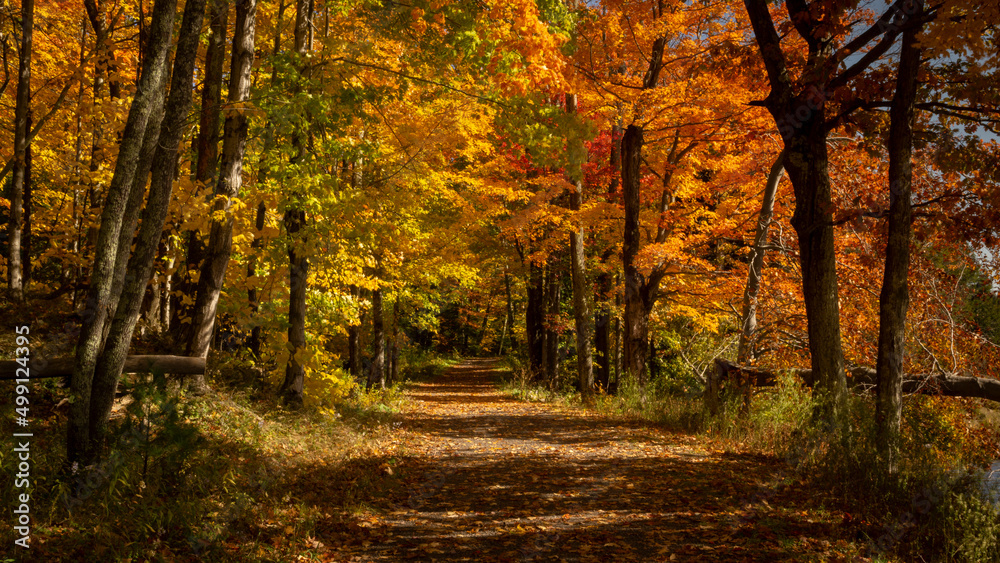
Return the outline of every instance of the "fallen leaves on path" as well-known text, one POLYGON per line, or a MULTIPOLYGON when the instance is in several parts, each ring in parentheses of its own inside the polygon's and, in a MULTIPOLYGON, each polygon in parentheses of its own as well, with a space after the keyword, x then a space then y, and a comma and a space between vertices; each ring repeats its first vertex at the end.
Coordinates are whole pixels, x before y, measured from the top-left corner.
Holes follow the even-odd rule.
MULTIPOLYGON (((526 403, 502 396, 493 386, 496 364, 488 360, 468 360, 435 381, 417 385, 408 393, 412 401, 403 416, 403 428, 411 436, 407 456, 396 469, 402 480, 384 506, 352 521, 357 541, 340 542, 332 560, 382 562, 399 561, 484 562, 550 561, 569 562, 648 561, 866 561, 851 542, 854 531, 843 527, 845 514, 820 508, 821 499, 812 491, 803 491, 775 480, 775 462, 762 457, 727 454, 707 450, 698 436, 661 430, 641 422, 623 422, 590 412, 547 404, 526 403)), ((329 534, 343 534, 343 523, 336 526, 329 534)))

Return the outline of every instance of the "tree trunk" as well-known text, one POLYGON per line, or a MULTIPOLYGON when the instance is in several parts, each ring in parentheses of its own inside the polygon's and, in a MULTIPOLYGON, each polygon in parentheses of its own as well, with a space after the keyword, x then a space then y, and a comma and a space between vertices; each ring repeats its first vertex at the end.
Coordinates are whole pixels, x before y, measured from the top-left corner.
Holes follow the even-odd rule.
MULTIPOLYGON (((261 321, 259 315, 259 298, 256 287, 252 287, 248 292, 248 299, 252 314, 252 326, 249 347, 252 354, 258 363, 262 360, 261 351, 263 340, 261 321)), ((261 200, 258 204, 255 225, 256 232, 251 246, 252 252, 248 266, 248 277, 253 278, 257 275, 256 265, 258 255, 264 244, 262 233, 265 223, 267 210, 265 202, 261 200)), ((258 185, 263 185, 270 172, 269 168, 266 164, 267 155, 271 152, 274 142, 273 124, 269 122, 265 127, 264 140, 264 145, 261 156, 261 162, 258 169, 258 185)), ((280 50, 280 40, 283 15, 285 10, 285 1, 280 0, 277 13, 272 48, 272 61, 276 60, 280 50)), ((272 87, 277 86, 277 74, 272 67, 271 82, 272 87)))
MULTIPOLYGON (((595 346, 596 382, 605 392, 610 389, 613 354, 611 348, 611 295, 613 288, 613 276, 607 265, 614 252, 610 249, 601 256, 602 270, 597 276, 595 301, 597 302, 595 322, 595 346)), ((621 165, 621 140, 623 132, 620 117, 616 117, 612 125, 611 132, 610 168, 611 176, 607 195, 609 203, 617 203, 621 165)))
POLYGON ((170 329, 171 307, 171 303, 170 299, 173 273, 169 273, 174 269, 175 259, 171 254, 171 246, 169 242, 161 242, 161 254, 166 260, 166 268, 167 272, 164 277, 162 291, 159 325, 161 331, 166 331, 170 329))
POLYGON ((644 278, 635 263, 641 244, 641 234, 639 226, 640 204, 640 167, 643 142, 643 128, 633 124, 628 126, 622 139, 622 180, 625 214, 625 222, 622 252, 622 258, 625 281, 624 346, 624 367, 626 376, 635 380, 642 386, 645 384, 645 367, 647 352, 646 346, 648 341, 648 317, 645 313, 646 308, 643 297, 644 278))
MULTIPOLYGON (((592 402, 594 382, 593 361, 591 342, 593 330, 590 297, 591 288, 586 279, 586 259, 584 245, 584 228, 582 224, 574 227, 570 235, 570 246, 575 328, 576 329, 577 363, 580 389, 585 405, 592 402)), ((569 165, 567 170, 572 170, 567 179, 575 186, 570 195, 570 209, 578 213, 582 207, 583 189, 583 172, 582 165, 587 155, 581 139, 576 139, 574 145, 569 148, 569 165)), ((566 94, 566 112, 572 114, 576 113, 576 95, 566 94)))
POLYGON ((176 0, 156 0, 152 13, 149 47, 121 139, 121 146, 101 217, 87 297, 76 353, 76 360, 71 381, 71 403, 67 433, 67 462, 84 461, 91 441, 89 433, 92 389, 98 356, 104 344, 102 336, 111 302, 111 292, 122 225, 147 124, 157 99, 162 95, 161 82, 166 70, 166 56, 171 40, 176 0))
MULTIPOLYGON (((105 116, 99 107, 104 85, 108 85, 110 98, 120 99, 121 95, 120 81, 118 77, 118 67, 114 53, 114 48, 105 14, 100 11, 100 6, 96 0, 83 0, 88 19, 94 31, 96 52, 93 85, 93 94, 94 104, 90 172, 98 172, 104 160, 104 153, 102 145, 104 121, 105 116)), ((89 192, 90 205, 94 210, 100 207, 98 186, 91 181, 89 192)), ((144 67, 148 58, 148 47, 150 43, 151 32, 146 29, 146 52, 139 53, 140 67, 144 67)), ((91 244, 97 243, 98 231, 95 227, 87 236, 91 244)))
POLYGON ((197 159, 195 167, 195 179, 209 185, 214 185, 218 164, 218 150, 222 95, 222 87, 229 5, 226 0, 212 0, 210 6, 210 31, 205 60, 205 72, 201 97, 201 106, 197 144, 197 159))
MULTIPOLYGON (((182 375, 186 374, 203 373, 205 369, 205 358, 192 358, 185 356, 157 355, 131 355, 126 358, 122 373, 145 373, 158 371, 167 374, 182 375)), ((35 355, 29 362, 28 367, 30 371, 31 378, 47 378, 71 376, 74 369, 75 357, 66 357, 44 358, 35 355)), ((24 367, 14 360, 0 361, 0 380, 11 380, 17 378, 17 370, 24 367)))
POLYGON ((390 385, 398 381, 398 364, 400 344, 399 317, 399 297, 397 293, 393 306, 392 343, 390 353, 390 367, 387 378, 390 385))
MULTIPOLYGON (((26 291, 32 280, 32 267, 31 256, 33 243, 32 230, 33 202, 33 171, 32 146, 29 141, 25 146, 24 157, 24 179, 23 202, 23 235, 21 249, 22 271, 23 275, 22 282, 22 292, 26 291)), ((30 131, 32 123, 30 110, 27 119, 26 131, 30 131)))
POLYGON ((846 407, 846 382, 840 333, 838 287, 832 211, 831 189, 827 166, 828 162, 824 119, 821 113, 811 124, 807 134, 793 136, 786 144, 785 166, 794 189, 796 204, 791 222, 798 235, 812 369, 816 372, 819 383, 817 390, 823 395, 817 415, 839 422, 846 407))
MULTIPOLYGON (((815 82, 802 85, 791 82, 781 47, 767 3, 760 0, 744 0, 772 89, 765 102, 784 140, 784 164, 795 194, 795 208, 791 222, 798 236, 811 361, 818 382, 817 389, 820 400, 813 417, 825 420, 836 428, 840 427, 846 414, 846 381, 839 320, 839 303, 831 193, 828 165, 826 105, 828 73, 808 68, 805 75, 815 82)), ((823 61, 831 54, 832 42, 825 39, 825 26, 811 20, 808 9, 789 5, 789 10, 798 21, 796 28, 807 42, 810 61, 823 61)))
MULTIPOLYGON (((290 196, 292 203, 285 212, 284 221, 289 241, 288 248, 290 280, 288 340, 292 350, 281 391, 285 403, 292 406, 300 406, 303 401, 302 393, 304 386, 304 368, 299 361, 299 357, 305 350, 306 295, 308 271, 308 262, 304 250, 303 237, 299 233, 305 225, 306 217, 305 211, 297 207, 300 203, 296 201, 298 194, 294 189, 290 196)), ((296 0, 296 15, 294 35, 294 49, 298 56, 298 64, 302 65, 299 72, 305 74, 305 57, 311 46, 310 35, 312 14, 309 0, 296 0)), ((289 161, 293 164, 300 162, 304 156, 303 131, 297 131, 293 134, 292 143, 296 152, 289 161)), ((297 84, 295 89, 300 90, 301 86, 297 84)))
MULTIPOLYGON (((614 320, 614 345, 613 349, 614 355, 613 361, 614 369, 614 379, 612 383, 609 383, 609 392, 613 394, 616 393, 620 385, 624 369, 623 365, 624 355, 624 328, 621 316, 616 314, 614 320)), ((615 300, 616 310, 622 305, 622 292, 616 292, 615 300)))
POLYGON ((753 338, 757 325, 756 313, 766 245, 768 238, 768 233, 773 215, 773 211, 777 189, 784 169, 783 163, 784 153, 780 153, 770 170, 766 184, 754 238, 746 287, 744 295, 741 319, 741 330, 738 348, 738 363, 743 364, 749 363, 753 338))
MULTIPOLYGON (((95 89, 104 82, 104 77, 107 76, 110 96, 116 99, 121 98, 121 88, 118 73, 118 68, 114 53, 113 44, 110 37, 110 30, 105 20, 105 15, 99 11, 99 4, 94 0, 83 0, 87 15, 95 32, 97 48, 97 63, 96 76, 100 76, 100 84, 95 83, 95 89)), ((148 54, 148 50, 140 54, 140 59, 144 67, 148 54)), ((146 30, 147 46, 152 35, 152 31, 146 30)), ((152 20, 149 27, 156 25, 152 20)), ((155 18, 155 2, 153 16, 155 18)))
MULTIPOLYGON (((907 27, 903 34, 896 89, 890 110, 890 127, 888 139, 890 200, 888 222, 888 237, 883 281, 879 304, 879 334, 877 364, 876 422, 880 449, 889 472, 894 474, 898 469, 902 399, 903 366, 905 349, 905 324, 909 298, 908 277, 912 214, 911 196, 914 107, 917 89, 921 52, 916 40, 920 25, 907 27)), ((919 19, 920 3, 916 3, 919 19)))
MULTIPOLYGON (((237 196, 242 183, 242 169, 248 129, 247 117, 243 112, 235 109, 228 111, 225 120, 222 156, 219 176, 215 192, 224 198, 216 203, 213 212, 227 212, 225 220, 212 222, 206 255, 201 269, 187 350, 189 356, 207 357, 216 318, 216 312, 227 266, 231 256, 233 219, 228 213, 233 198, 237 196)), ((254 53, 254 36, 256 9, 256 0, 239 0, 236 4, 236 17, 231 60, 228 99, 230 104, 236 105, 245 101, 249 93, 254 53)), ((192 383, 197 392, 205 389, 203 378, 192 383)))
MULTIPOLYGON (((348 341, 349 371, 350 375, 357 381, 360 376, 360 323, 362 318, 362 314, 359 306, 359 324, 352 324, 348 326, 348 341)), ((350 291, 356 302, 360 301, 361 295, 358 287, 351 285, 350 291)))
MULTIPOLYGON (((504 279, 506 303, 506 314, 504 324, 504 329, 499 344, 498 355, 502 356, 504 343, 508 330, 513 331, 514 323, 514 310, 512 300, 512 293, 511 289, 510 276, 506 266, 504 272, 504 279)), ((512 336, 509 349, 513 350, 517 346, 512 336)))
POLYGON ((289 320, 288 339, 293 351, 286 367, 285 379, 280 390, 285 403, 293 407, 301 406, 303 401, 304 379, 304 367, 300 362, 300 356, 305 350, 306 293, 308 270, 308 261, 302 253, 299 232, 305 223, 305 211, 290 209, 285 214, 285 223, 287 232, 290 239, 288 253, 290 267, 289 320))
POLYGON ((372 314, 373 320, 372 329, 372 347, 373 359, 370 372, 368 376, 368 388, 377 387, 381 389, 385 389, 385 344, 383 298, 383 291, 380 287, 372 291, 372 314))
MULTIPOLYGON (((149 177, 158 143, 163 116, 164 94, 168 74, 164 73, 156 90, 156 96, 152 103, 153 107, 144 134, 136 168, 122 220, 121 232, 116 253, 107 318, 113 320, 120 296, 127 279, 131 274, 127 267, 128 261, 132 251, 133 238, 139 221, 147 181, 149 177)), ((110 323, 106 323, 103 338, 107 338, 107 332, 110 328, 110 323)))
MULTIPOLYGON (((946 374, 905 374, 901 377, 903 393, 978 398, 1000 403, 1000 380, 990 377, 961 376, 946 374)), ((728 386, 745 386, 765 387, 777 385, 779 372, 734 364, 721 358, 715 358, 715 369, 710 370, 709 381, 706 387, 705 398, 706 405, 714 404, 718 406, 720 392, 724 392, 728 386)), ((867 366, 854 366, 849 369, 852 384, 858 392, 870 391, 877 386, 877 371, 867 366)), ((812 369, 792 369, 793 374, 797 377, 808 387, 814 387, 818 382, 812 369)), ((709 408, 713 414, 719 410, 709 408)))
POLYGON ((550 384, 554 383, 558 372, 560 335, 557 326, 561 313, 560 308, 562 275, 561 269, 556 261, 550 261, 546 273, 546 293, 545 297, 547 313, 544 324, 544 335, 543 361, 546 379, 550 384))
MULTIPOLYGON (((129 275, 126 279, 105 346, 96 366, 90 409, 90 437, 93 456, 100 456, 119 378, 123 370, 147 285, 151 277, 163 228, 168 212, 174 178, 173 167, 159 166, 153 168, 148 196, 135 249, 128 261, 129 275)), ((206 0, 186 0, 174 63, 169 97, 167 101, 153 162, 175 162, 185 123, 191 103, 191 85, 206 0)))
MULTIPOLYGON (((198 134, 196 141, 197 157, 193 167, 194 179, 204 186, 219 187, 216 180, 219 162, 218 154, 222 101, 222 90, 229 3, 223 0, 212 0, 209 8, 210 32, 206 51, 198 134)), ((192 280, 192 274, 201 267, 205 252, 204 242, 197 231, 190 231, 185 238, 188 242, 183 267, 178 273, 177 294, 173 299, 172 332, 175 342, 184 342, 185 347, 190 339, 193 304, 185 306, 182 296, 196 294, 198 286, 192 280)))
POLYGON ((527 291, 528 302, 525 313, 527 342, 529 362, 529 368, 532 378, 541 378, 544 372, 543 355, 545 338, 544 325, 546 310, 544 295, 544 268, 529 261, 529 275, 527 291))
POLYGON ((258 205, 255 220, 255 236, 251 246, 253 253, 248 263, 247 275, 253 284, 248 291, 248 299, 253 321, 249 345, 250 350, 256 362, 261 362, 262 330, 258 316, 259 310, 259 299, 256 287, 257 279, 256 254, 263 245, 261 234, 264 227, 266 216, 266 205, 262 200, 258 205))
POLYGON ((16 304, 24 301, 24 291, 22 275, 22 251, 21 247, 22 227, 22 210, 24 199, 28 127, 30 96, 30 83, 34 0, 21 0, 21 42, 19 50, 19 65, 14 118, 14 162, 10 203, 10 217, 8 225, 8 286, 10 298, 16 304))

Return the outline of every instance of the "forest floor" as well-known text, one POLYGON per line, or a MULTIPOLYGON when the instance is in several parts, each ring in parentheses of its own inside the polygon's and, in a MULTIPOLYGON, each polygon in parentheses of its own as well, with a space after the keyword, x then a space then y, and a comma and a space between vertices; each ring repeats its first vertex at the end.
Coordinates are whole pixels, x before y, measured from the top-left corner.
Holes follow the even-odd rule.
POLYGON ((409 437, 404 456, 395 467, 399 481, 379 510, 356 515, 354 537, 333 550, 335 561, 471 561, 487 563, 529 561, 603 562, 702 561, 870 561, 851 515, 838 508, 840 503, 823 491, 806 488, 780 459, 722 452, 702 437, 669 431, 646 422, 617 419, 582 409, 543 403, 526 403, 504 396, 497 389, 498 361, 468 359, 432 381, 411 385, 407 405, 399 420, 409 437))

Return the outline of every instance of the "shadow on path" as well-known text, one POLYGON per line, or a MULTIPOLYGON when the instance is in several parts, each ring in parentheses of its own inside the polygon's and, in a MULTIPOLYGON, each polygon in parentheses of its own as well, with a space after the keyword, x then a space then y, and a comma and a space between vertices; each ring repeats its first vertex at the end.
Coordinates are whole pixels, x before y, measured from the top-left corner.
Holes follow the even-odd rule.
POLYGON ((776 467, 766 459, 706 452, 693 435, 667 432, 641 423, 624 423, 580 410, 517 401, 500 395, 494 385, 497 363, 492 360, 467 360, 437 380, 415 385, 409 393, 413 404, 404 415, 404 427, 424 436, 421 449, 402 465, 408 484, 392 510, 369 526, 367 541, 352 552, 340 552, 343 561, 439 561, 443 562, 590 561, 847 561, 833 554, 848 548, 836 515, 824 512, 822 517, 802 511, 802 495, 811 494, 775 482, 776 467), (797 504, 797 509, 780 509, 780 505, 797 504))

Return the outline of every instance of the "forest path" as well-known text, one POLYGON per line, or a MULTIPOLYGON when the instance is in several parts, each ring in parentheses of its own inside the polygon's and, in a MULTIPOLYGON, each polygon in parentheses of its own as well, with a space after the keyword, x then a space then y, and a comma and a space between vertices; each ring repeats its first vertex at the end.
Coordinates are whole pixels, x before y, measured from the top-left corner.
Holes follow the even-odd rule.
POLYGON ((808 509, 803 505, 819 503, 814 494, 779 482, 788 473, 771 460, 706 451, 696 436, 665 431, 642 422, 625 422, 579 409, 518 401, 500 394, 495 387, 497 361, 477 359, 462 362, 434 381, 414 385, 408 393, 411 400, 403 416, 403 426, 419 437, 399 470, 406 482, 391 511, 364 523, 365 542, 339 554, 343 561, 519 562, 524 561, 608 562, 687 561, 847 561, 839 554, 852 550, 844 536, 844 515, 838 511, 808 509))

